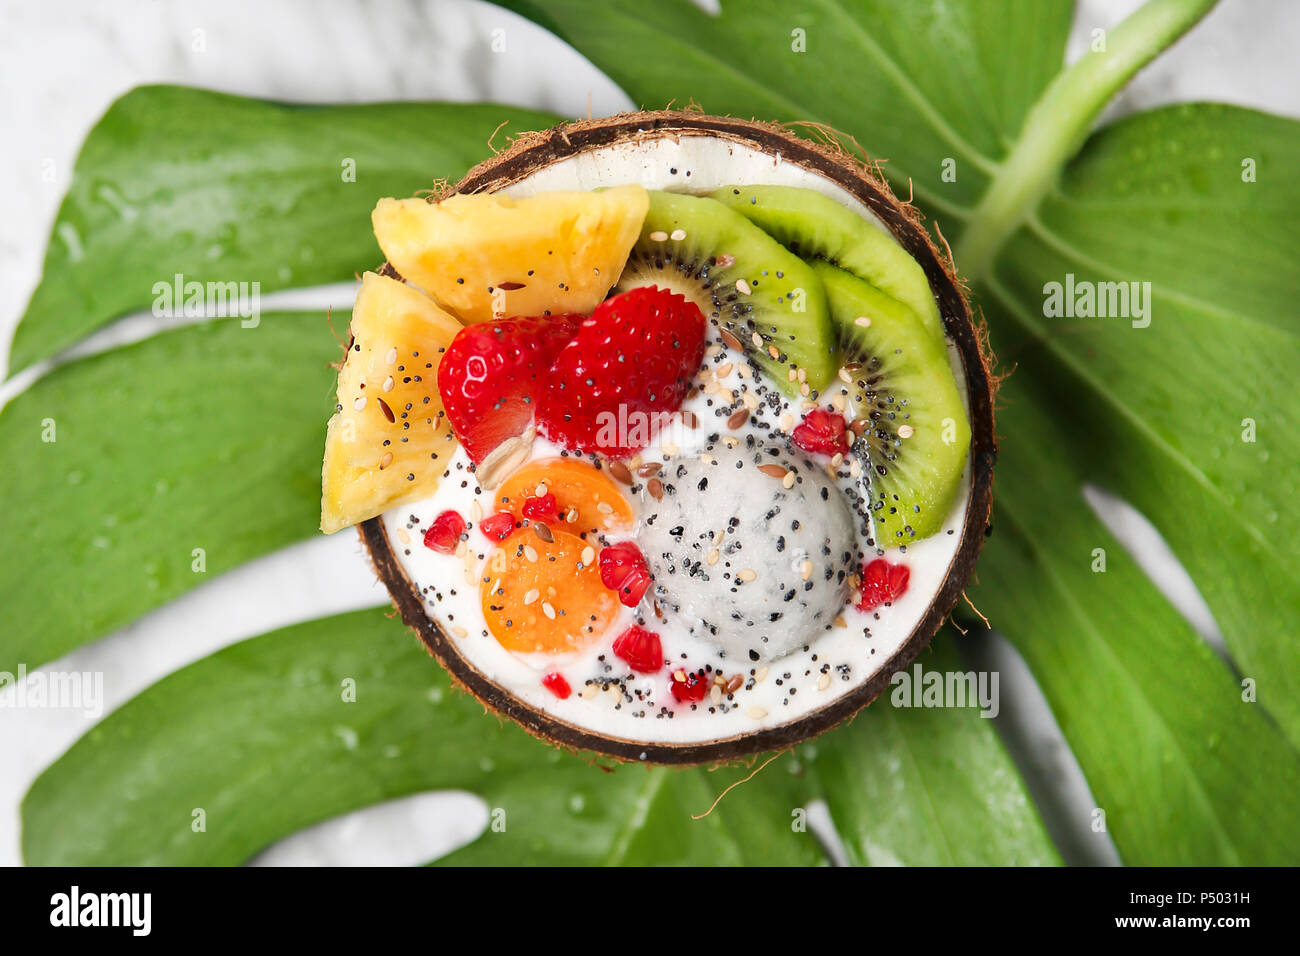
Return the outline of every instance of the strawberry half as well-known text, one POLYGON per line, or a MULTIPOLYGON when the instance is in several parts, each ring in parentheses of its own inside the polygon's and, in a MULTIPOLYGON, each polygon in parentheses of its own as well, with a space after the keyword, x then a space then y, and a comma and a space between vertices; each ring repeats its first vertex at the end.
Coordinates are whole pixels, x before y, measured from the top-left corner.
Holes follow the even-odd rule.
POLYGON ((522 434, 531 419, 546 376, 556 357, 576 333, 581 316, 552 316, 498 320, 465 327, 457 333, 441 359, 438 369, 438 388, 450 426, 473 462, 479 463, 505 439, 522 434))
POLYGON ((629 290, 602 303, 559 354, 546 379, 537 414, 539 431, 552 441, 572 450, 599 453, 614 459, 626 457, 649 445, 663 421, 680 407, 701 364, 705 347, 706 322, 699 308, 680 295, 652 286, 629 290))

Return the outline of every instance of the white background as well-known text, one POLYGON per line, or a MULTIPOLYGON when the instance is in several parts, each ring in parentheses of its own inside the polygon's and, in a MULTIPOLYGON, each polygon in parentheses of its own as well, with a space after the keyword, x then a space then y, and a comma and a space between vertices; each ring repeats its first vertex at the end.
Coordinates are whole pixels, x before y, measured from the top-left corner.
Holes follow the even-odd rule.
MULTIPOLYGON (((171 82, 291 101, 332 102, 403 99, 490 100, 578 115, 601 115, 634 106, 608 79, 560 41, 507 11, 468 0, 434 2, 214 0, 170 3, 127 0, 111 3, 3 0, 0 10, 0 357, 37 281, 49 231, 81 141, 112 100, 139 83, 171 82), (507 56, 490 54, 491 33, 506 29, 507 56), (193 51, 195 30, 203 31, 204 51, 193 51), (52 162, 56 181, 41 176, 52 162)), ((109 710, 170 671, 232 642, 313 617, 387 602, 351 535, 307 542, 222 576, 110 637, 50 665, 52 669, 103 672, 109 710)), ((1218 100, 1300 116, 1300 84, 1294 63, 1300 44, 1300 4, 1286 0, 1226 0, 1194 32, 1137 78, 1106 115, 1184 100, 1218 100)), ((1086 826, 1092 798, 1025 666, 1002 640, 990 637, 971 646, 972 665, 1002 671, 1002 714, 997 722, 1069 861, 1114 863, 1114 847, 1086 826)), ((271 849, 264 863, 419 863, 473 838, 487 818, 477 797, 453 795, 422 795, 314 828, 271 849)), ((79 712, 0 709, 0 864, 19 863, 18 802, 36 775, 91 726, 79 712)), ((1190 582, 1149 525, 1121 503, 1088 489, 1087 498, 1209 641, 1218 642, 1217 628, 1190 582)), ((1111 28, 1139 4, 1134 0, 1082 0, 1077 11, 1070 57, 1081 55, 1094 28, 1111 28)), ((268 297, 262 305, 350 306, 351 285, 268 297)), ((92 350, 154 331, 151 320, 137 318, 93 339, 92 350)), ((24 385, 30 376, 0 388, 0 402, 24 385)))

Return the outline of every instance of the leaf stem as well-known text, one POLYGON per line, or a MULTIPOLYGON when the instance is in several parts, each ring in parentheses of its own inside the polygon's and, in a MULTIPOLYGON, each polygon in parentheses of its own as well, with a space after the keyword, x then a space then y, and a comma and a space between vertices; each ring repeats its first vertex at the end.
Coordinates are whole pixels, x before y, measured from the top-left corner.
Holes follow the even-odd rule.
POLYGON ((1191 28, 1219 1, 1215 0, 1150 0, 1106 36, 1104 50, 1091 52, 1061 72, 1029 111, 1018 139, 976 209, 957 250, 956 260, 964 277, 977 280, 987 272, 1000 248, 1036 207, 1052 181, 1083 144, 1095 120, 1110 100, 1136 73, 1191 28))

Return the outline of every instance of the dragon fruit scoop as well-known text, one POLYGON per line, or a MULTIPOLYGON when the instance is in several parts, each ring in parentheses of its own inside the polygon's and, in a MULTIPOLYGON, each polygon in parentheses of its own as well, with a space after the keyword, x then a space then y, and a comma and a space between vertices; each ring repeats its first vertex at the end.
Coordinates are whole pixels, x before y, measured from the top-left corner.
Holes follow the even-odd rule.
POLYGON ((841 491, 819 465, 753 440, 734 449, 712 447, 702 456, 669 460, 662 471, 663 495, 656 501, 643 491, 643 517, 637 529, 638 541, 654 575, 654 595, 663 613, 691 632, 716 646, 723 658, 735 661, 771 661, 808 644, 831 625, 846 605, 858 556, 853 514, 841 491))

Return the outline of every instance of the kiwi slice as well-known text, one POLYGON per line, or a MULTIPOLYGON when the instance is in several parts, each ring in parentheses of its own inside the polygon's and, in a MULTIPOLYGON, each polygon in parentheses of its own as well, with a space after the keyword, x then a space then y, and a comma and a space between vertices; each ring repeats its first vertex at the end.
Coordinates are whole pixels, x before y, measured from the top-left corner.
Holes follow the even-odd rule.
POLYGON ((855 417, 852 453, 862 461, 875 542, 881 548, 898 547, 940 531, 959 489, 972 433, 943 341, 930 334, 914 311, 847 271, 818 260, 812 265, 824 286, 843 353, 849 394, 855 417))
POLYGON ((756 363, 788 394, 815 394, 832 381, 836 371, 836 343, 822 286, 809 266, 749 220, 715 199, 651 190, 648 214, 615 289, 619 291, 652 284, 671 289, 697 303, 706 317, 733 335, 756 363))
POLYGON ((772 185, 736 186, 723 187, 710 195, 739 212, 796 253, 806 258, 815 257, 828 260, 912 308, 935 338, 943 339, 944 327, 928 279, 918 262, 889 234, 835 200, 812 189, 772 185))

